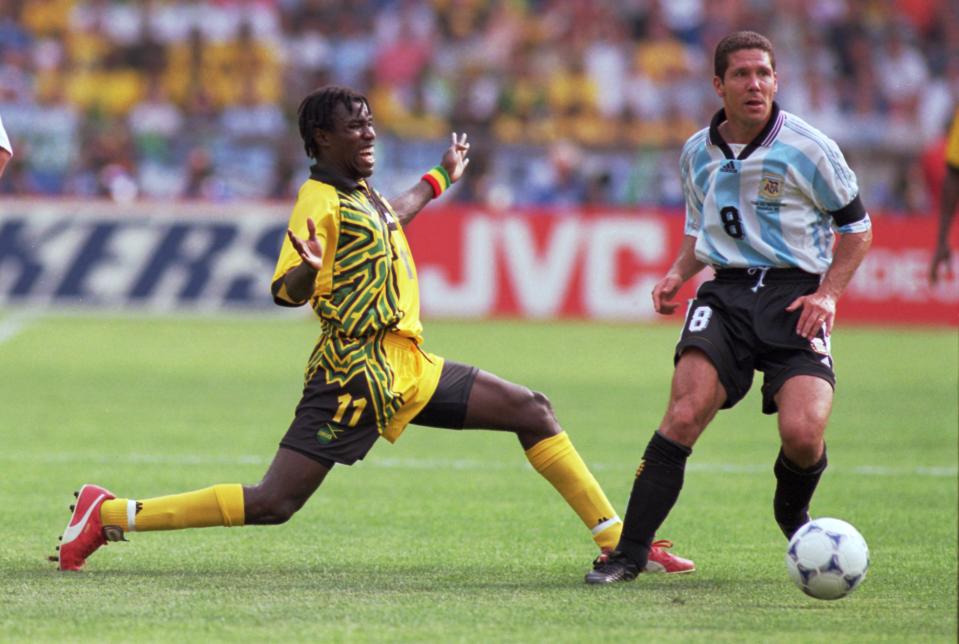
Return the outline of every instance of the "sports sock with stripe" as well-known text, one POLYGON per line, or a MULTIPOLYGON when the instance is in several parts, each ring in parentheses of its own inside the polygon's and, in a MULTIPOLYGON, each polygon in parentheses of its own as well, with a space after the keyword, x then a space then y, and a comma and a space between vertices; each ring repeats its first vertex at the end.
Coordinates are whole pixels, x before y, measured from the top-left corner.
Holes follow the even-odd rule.
POLYGON ((101 506, 100 515, 103 525, 117 525, 125 531, 148 531, 217 526, 242 526, 244 522, 244 508, 243 487, 239 484, 220 484, 207 488, 185 493, 142 500, 118 499, 105 501, 101 506))
POLYGON ((565 431, 540 441, 524 452, 530 463, 563 497, 592 533, 594 540, 600 548, 613 548, 618 541, 622 528, 622 523, 602 489, 581 458, 565 431))
POLYGON ((676 501, 683 485, 686 460, 692 449, 665 437, 657 431, 649 442, 637 471, 624 520, 623 533, 617 548, 635 562, 641 569, 645 567, 652 542, 656 532, 665 520, 676 501))

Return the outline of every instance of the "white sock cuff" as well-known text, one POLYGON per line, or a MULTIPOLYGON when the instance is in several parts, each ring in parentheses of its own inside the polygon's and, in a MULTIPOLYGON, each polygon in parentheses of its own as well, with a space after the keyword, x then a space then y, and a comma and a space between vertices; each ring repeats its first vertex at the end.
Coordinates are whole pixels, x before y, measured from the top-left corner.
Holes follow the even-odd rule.
POLYGON ((127 517, 128 531, 135 531, 137 501, 130 499, 127 502, 127 517))
POLYGON ((604 531, 609 528, 618 523, 622 523, 621 519, 617 515, 612 518, 604 521, 598 524, 592 528, 592 535, 596 535, 604 531))

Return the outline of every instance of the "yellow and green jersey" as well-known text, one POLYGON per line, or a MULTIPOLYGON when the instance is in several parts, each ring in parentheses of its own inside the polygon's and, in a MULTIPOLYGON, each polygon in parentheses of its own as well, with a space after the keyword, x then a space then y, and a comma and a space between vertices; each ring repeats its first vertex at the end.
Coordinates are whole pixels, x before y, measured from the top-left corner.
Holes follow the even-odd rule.
MULTIPOLYGON (((335 388, 361 387, 361 397, 369 399, 379 432, 384 433, 394 414, 403 404, 403 396, 394 392, 395 375, 389 363, 383 340, 388 334, 408 338, 418 345, 422 340, 417 277, 409 246, 395 213, 387 201, 363 180, 349 186, 314 169, 310 178, 301 186, 288 226, 301 239, 308 239, 307 218, 314 220, 317 237, 323 249, 322 266, 316 276, 310 302, 322 325, 322 333, 305 369, 307 383, 317 377, 335 388)), ((282 246, 273 278, 272 290, 276 303, 294 306, 305 303, 296 301, 286 292, 283 275, 303 262, 287 237, 282 246)))
MULTIPOLYGON (((386 329, 421 342, 422 326, 419 316, 419 293, 415 267, 406 238, 391 206, 379 193, 362 180, 350 186, 323 175, 315 168, 311 176, 301 187, 288 226, 301 240, 308 237, 306 219, 310 218, 315 222, 317 236, 323 248, 323 266, 317 274, 310 303, 323 324, 324 333, 352 339, 366 338, 386 329)), ((273 277, 273 295, 278 303, 296 306, 303 303, 293 301, 286 292, 282 278, 290 270, 303 262, 288 238, 284 239, 273 277)))
POLYGON ((945 154, 946 163, 959 172, 959 107, 956 110, 948 136, 945 154))

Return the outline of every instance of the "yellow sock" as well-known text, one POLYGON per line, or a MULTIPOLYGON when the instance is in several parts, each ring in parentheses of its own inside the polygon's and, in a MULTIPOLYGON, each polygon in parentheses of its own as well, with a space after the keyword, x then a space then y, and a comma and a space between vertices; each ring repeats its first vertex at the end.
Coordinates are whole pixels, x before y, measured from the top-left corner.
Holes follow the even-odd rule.
POLYGON ((565 432, 562 432, 539 442, 526 451, 526 455, 533 468, 550 482, 577 514, 583 522, 591 531, 595 542, 602 548, 614 548, 618 543, 622 527, 622 522, 611 505, 602 489, 581 458, 565 432))
POLYGON ((217 526, 242 526, 244 522, 244 505, 242 484, 222 484, 190 492, 138 501, 130 499, 117 499, 103 502, 100 512, 101 520, 104 525, 116 525, 127 531, 145 531, 217 526))

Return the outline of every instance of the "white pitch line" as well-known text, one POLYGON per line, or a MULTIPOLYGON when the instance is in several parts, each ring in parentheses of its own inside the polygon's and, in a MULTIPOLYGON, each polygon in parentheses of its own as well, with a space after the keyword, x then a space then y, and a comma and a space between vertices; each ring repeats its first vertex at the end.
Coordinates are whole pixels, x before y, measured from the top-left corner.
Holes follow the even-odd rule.
POLYGON ((25 329, 37 318, 37 314, 21 313, 19 314, 13 314, 0 321, 0 345, 8 341, 20 333, 25 329))
MULTIPOLYGON (((120 454, 84 454, 61 452, 41 455, 5 452, 0 454, 0 462, 32 463, 44 465, 69 464, 100 465, 160 465, 164 466, 267 465, 273 457, 252 455, 228 456, 169 455, 136 453, 120 454)), ((484 461, 469 459, 424 459, 398 457, 372 459, 364 465, 375 468, 416 470, 508 470, 531 469, 527 462, 505 463, 501 461, 484 461)), ((959 469, 955 466, 919 466, 909 467, 859 466, 845 467, 831 464, 828 471, 836 473, 883 477, 904 476, 916 476, 938 478, 958 477, 959 469)), ((691 463, 687 465, 687 472, 741 474, 772 474, 772 465, 705 463, 691 463)), ((602 463, 590 464, 590 468, 596 471, 612 471, 625 468, 602 463)))

